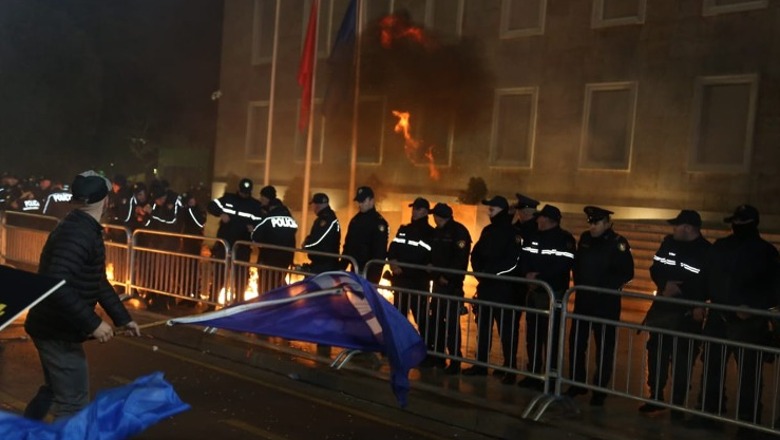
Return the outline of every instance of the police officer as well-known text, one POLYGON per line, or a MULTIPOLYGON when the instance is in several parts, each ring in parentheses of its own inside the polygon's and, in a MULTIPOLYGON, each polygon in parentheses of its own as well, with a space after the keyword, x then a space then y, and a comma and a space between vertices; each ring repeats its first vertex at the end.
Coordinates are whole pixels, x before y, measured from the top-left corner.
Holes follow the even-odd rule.
MULTIPOLYGON (((491 224, 484 227, 472 250, 471 259, 473 271, 496 275, 510 274, 517 270, 520 249, 515 240, 515 233, 511 223, 512 218, 508 211, 509 205, 507 199, 501 196, 495 196, 489 200, 483 200, 482 204, 487 206, 491 224)), ((512 369, 516 368, 519 330, 519 315, 517 311, 487 306, 478 306, 477 322, 478 326, 477 341, 477 360, 487 363, 491 344, 493 321, 497 324, 501 341, 503 360, 503 366, 512 369)), ((477 287, 477 297, 481 300, 510 305, 520 305, 520 300, 513 283, 494 279, 480 278, 477 287)), ((487 375, 486 366, 473 366, 463 371, 463 375, 487 375)), ((502 384, 515 384, 516 374, 497 371, 493 375, 502 376, 502 384)))
MULTIPOLYGON (((761 238, 758 228, 760 218, 758 209, 750 205, 740 205, 724 222, 731 224, 732 234, 715 241, 708 255, 703 272, 707 297, 712 303, 765 310, 777 305, 777 290, 780 285, 780 263, 777 249, 770 243, 761 238)), ((761 424, 762 406, 762 367, 763 359, 759 351, 725 346, 721 344, 706 342, 702 358, 705 362, 702 381, 703 394, 701 398, 704 411, 721 414, 725 411, 724 377, 728 377, 728 358, 733 355, 738 367, 738 389, 737 418, 755 424, 761 424)), ((728 339, 741 343, 765 345, 768 325, 766 318, 752 315, 747 312, 732 312, 711 310, 704 326, 703 334, 711 338, 728 339)))
MULTIPOLYGON (((701 218, 698 212, 691 210, 682 210, 676 217, 667 221, 673 226, 673 233, 665 237, 654 257, 650 270, 650 275, 656 286, 657 296, 699 301, 706 299, 702 284, 701 272, 711 245, 701 234, 701 218)), ((672 404, 684 405, 689 387, 693 364, 693 360, 698 356, 699 340, 678 337, 651 331, 647 344, 648 382, 651 399, 663 401, 670 365, 673 369, 672 404)), ((700 334, 703 321, 702 309, 660 302, 654 302, 648 311, 645 320, 645 325, 691 334, 700 334)), ((665 408, 652 403, 645 403, 639 407, 639 412, 648 413, 660 411, 665 408)), ((674 411, 671 416, 678 418, 684 414, 674 411)))
MULTIPOLYGON (((316 217, 313 223, 309 234, 305 239, 303 245, 303 249, 319 252, 334 254, 340 254, 341 238, 340 224, 336 215, 329 205, 329 197, 323 193, 315 193, 310 200, 310 205, 315 213, 316 217)), ((338 258, 336 258, 313 254, 309 254, 308 257, 311 263, 308 269, 312 273, 316 274, 328 271, 340 270, 341 268, 338 258)))
MULTIPOLYGON (((433 279, 433 292, 443 295, 452 296, 449 300, 435 299, 431 300, 431 317, 433 325, 429 327, 428 341, 434 341, 433 351, 444 352, 445 346, 450 356, 462 357, 461 345, 460 314, 462 303, 457 300, 464 297, 463 282, 466 275, 441 272, 436 272, 434 268, 442 268, 467 271, 472 240, 468 229, 462 224, 454 220, 452 208, 443 203, 437 203, 431 212, 436 226, 431 241, 431 264, 434 269, 431 274, 433 279)), ((452 360, 445 370, 445 374, 459 374, 461 366, 460 361, 452 360)))
POLYGON ((277 199, 277 192, 275 186, 268 185, 261 188, 259 198, 260 203, 262 206, 262 217, 268 214, 271 208, 271 202, 277 199))
MULTIPOLYGON (((574 263, 575 241, 571 234, 560 227, 562 215, 558 208, 549 204, 544 206, 536 218, 538 230, 522 243, 522 273, 525 278, 547 282, 553 291, 556 302, 560 302, 564 291, 569 287, 571 269, 574 263)), ((531 286, 528 293, 527 303, 529 310, 526 314, 526 343, 528 355, 528 370, 541 375, 546 357, 545 351, 548 339, 549 316, 531 311, 531 309, 546 309, 550 307, 548 293, 536 290, 536 286, 531 286)), ((551 353, 557 353, 560 314, 556 310, 553 314, 553 334, 551 340, 551 353)), ((534 378, 526 377, 517 384, 522 387, 541 390, 545 384, 534 378)), ((559 365, 555 364, 550 367, 557 370, 559 365)))
MULTIPOLYGON (((258 243, 291 248, 295 248, 297 230, 298 226, 287 207, 277 198, 269 199, 268 212, 255 227, 252 233, 252 240, 258 243)), ((294 259, 294 251, 260 247, 257 262, 262 265, 280 268, 286 270, 261 269, 258 281, 258 292, 262 293, 280 286, 284 285, 284 279, 290 266, 294 259)))
MULTIPOLYGON (((154 182, 150 187, 151 207, 147 229, 170 234, 179 233, 180 227, 177 223, 178 213, 181 203, 178 194, 166 188, 159 182, 154 182)), ((166 271, 162 271, 161 254, 155 254, 142 255, 150 260, 149 269, 149 279, 162 283, 166 286, 173 287, 172 274, 166 271)), ((161 250, 171 252, 179 251, 180 237, 167 235, 153 235, 147 234, 143 241, 145 245, 161 250)), ((149 293, 147 299, 151 310, 160 310, 170 308, 175 304, 175 300, 172 296, 149 293)))
MULTIPOLYGON (((376 211, 374 191, 368 186, 361 186, 357 190, 354 200, 358 203, 359 211, 350 221, 344 243, 343 254, 350 256, 356 260, 358 267, 352 269, 357 272, 364 270, 366 264, 369 260, 376 259, 384 260, 386 256, 388 241, 388 224, 381 214, 376 211)), ((373 264, 366 276, 369 281, 377 285, 380 280, 383 268, 381 264, 373 264)))
MULTIPOLYGON (((250 241, 253 228, 255 223, 261 220, 262 206, 259 200, 252 197, 253 181, 247 178, 242 178, 239 183, 237 193, 227 193, 220 197, 212 200, 207 206, 207 213, 219 217, 220 222, 217 232, 217 237, 226 241, 231 248, 238 241, 250 241)), ((248 279, 248 267, 239 265, 235 271, 237 279, 236 288, 243 292, 248 279)), ((237 261, 249 262, 251 254, 251 248, 245 245, 237 248, 235 255, 237 261)), ((212 247, 212 257, 222 259, 226 257, 225 248, 218 242, 212 247)), ((215 273, 215 289, 219 290, 223 283, 223 272, 218 270, 215 273)))
MULTIPOLYGON (((202 195, 203 187, 191 187, 186 193, 182 194, 181 198, 183 206, 179 211, 179 217, 177 221, 181 228, 180 233, 192 236, 203 236, 206 219, 206 213, 201 206, 199 200, 202 195)), ((184 293, 196 299, 199 295, 199 266, 200 260, 197 258, 188 259, 187 268, 188 273, 184 276, 184 293)), ((181 252, 194 257, 199 257, 201 253, 201 247, 204 242, 200 239, 182 237, 181 252)), ((189 301, 184 304, 188 306, 195 306, 197 303, 189 301)))
POLYGON ((411 223, 400 226, 390 245, 387 256, 392 272, 392 285, 401 289, 409 289, 416 292, 411 293, 400 290, 394 290, 394 304, 405 318, 411 307, 419 333, 425 338, 427 337, 428 315, 429 308, 427 295, 421 294, 430 290, 430 277, 427 270, 399 266, 394 263, 406 263, 425 266, 431 262, 431 241, 434 229, 428 222, 430 205, 428 200, 418 196, 409 206, 411 210, 411 223))
POLYGON ((147 226, 150 218, 151 208, 149 203, 146 185, 142 182, 138 182, 133 186, 132 195, 127 205, 127 209, 123 217, 124 226, 132 232, 139 228, 147 226))
POLYGON ((517 202, 514 206, 514 212, 513 225, 518 237, 517 241, 520 243, 537 231, 537 227, 536 216, 537 212, 536 208, 539 204, 539 201, 535 200, 520 193, 516 193, 517 202))
MULTIPOLYGON (((589 227, 580 237, 573 271, 575 285, 582 285, 614 290, 619 290, 634 277, 634 263, 628 241, 614 231, 611 219, 612 211, 594 206, 586 206, 584 209, 589 227)), ((616 329, 614 325, 578 321, 573 324, 569 334, 570 362, 570 372, 576 381, 581 382, 585 381, 588 346, 591 331, 594 336, 596 347, 596 370, 594 381, 597 386, 605 387, 611 379, 615 350, 616 329)), ((582 290, 577 292, 575 298, 574 313, 615 321, 620 321, 621 303, 621 296, 582 290)), ((591 406, 602 406, 607 395, 602 392, 594 391, 590 402, 591 406)), ((572 386, 566 392, 569 397, 587 393, 584 388, 572 386)))
POLYGON ((42 211, 42 215, 54 217, 62 219, 73 209, 73 205, 71 203, 72 193, 63 189, 60 187, 51 192, 44 201, 42 211))

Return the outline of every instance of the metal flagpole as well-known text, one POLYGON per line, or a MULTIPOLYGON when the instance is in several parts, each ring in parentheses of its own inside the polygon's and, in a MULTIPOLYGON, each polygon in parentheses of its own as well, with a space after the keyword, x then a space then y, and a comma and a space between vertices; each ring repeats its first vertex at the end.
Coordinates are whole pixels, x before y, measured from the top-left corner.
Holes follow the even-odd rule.
POLYGON ((266 144, 264 176, 263 181, 265 186, 270 185, 271 152, 274 110, 275 104, 275 89, 278 45, 280 18, 281 0, 277 0, 275 8, 275 17, 271 69, 271 74, 269 100, 269 109, 266 144))
MULTIPOLYGON (((316 7, 316 16, 308 19, 315 19, 314 46, 314 54, 312 62, 311 87, 311 95, 309 105, 307 138, 302 199, 302 221, 298 229, 299 236, 297 241, 302 242, 301 237, 305 237, 305 231, 308 224, 308 205, 310 189, 311 171, 311 160, 313 144, 314 120, 314 107, 316 92, 316 83, 318 48, 319 22, 320 9, 318 4, 316 7)), ((317 2, 320 0, 313 0, 312 1, 317 2)))
POLYGON ((356 178, 358 135, 358 127, 357 123, 358 119, 360 83, 360 70, 361 58, 360 53, 362 37, 362 26, 363 4, 363 0, 357 0, 356 16, 356 29, 354 65, 354 94, 352 119, 351 142, 350 171, 349 185, 347 197, 348 207, 348 218, 351 219, 355 213, 355 207, 352 201, 356 188, 356 178))

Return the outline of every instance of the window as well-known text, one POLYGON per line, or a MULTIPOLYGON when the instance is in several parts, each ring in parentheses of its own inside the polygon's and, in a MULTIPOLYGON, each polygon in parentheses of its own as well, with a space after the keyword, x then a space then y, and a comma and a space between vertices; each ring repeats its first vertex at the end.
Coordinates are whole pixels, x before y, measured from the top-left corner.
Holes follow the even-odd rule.
POLYGON ((254 0, 254 7, 253 28, 252 39, 252 57, 251 61, 253 65, 270 63, 272 59, 276 16, 277 0, 254 0))
POLYGON ((443 36, 461 35, 462 25, 462 19, 464 8, 464 0, 393 0, 393 11, 405 10, 410 13, 413 22, 422 25, 428 29, 433 29, 443 36))
MULTIPOLYGON (((325 138, 325 119, 322 113, 322 99, 316 99, 312 111, 313 125, 312 150, 311 163, 322 163, 325 138)), ((304 131, 299 130, 297 123, 295 129, 296 131, 294 153, 294 158, 296 162, 305 162, 308 137, 308 129, 304 131)), ((300 119, 300 98, 298 101, 298 116, 300 119)))
POLYGON ((527 168, 531 168, 532 164, 538 96, 538 88, 534 87, 522 88, 500 89, 495 92, 489 162, 491 166, 501 166, 527 168))
POLYGON ((591 24, 593 28, 644 23, 646 6, 646 0, 594 0, 592 8, 592 19, 591 24))
POLYGON ((750 10, 763 9, 768 7, 769 0, 703 0, 702 12, 703 16, 711 16, 720 14, 746 11, 750 10))
POLYGON ((391 0, 374 0, 370 1, 362 1, 362 22, 363 24, 362 29, 366 29, 366 24, 370 24, 382 17, 383 17, 389 14, 391 10, 391 0))
POLYGON ((245 156, 247 160, 256 161, 265 161, 268 131, 269 105, 269 101, 254 101, 249 103, 247 123, 247 132, 245 150, 245 156))
POLYGON ((382 160, 383 146, 383 133, 385 133, 385 123, 387 115, 385 100, 381 97, 361 97, 359 104, 357 125, 358 123, 357 146, 357 162, 361 164, 381 164, 382 160))
POLYGON ((534 35, 540 35, 544 33, 547 0, 501 0, 500 37, 506 39, 534 35))
MULTIPOLYGON (((410 117, 411 134, 420 144, 418 149, 413 154, 412 159, 415 164, 421 166, 427 166, 431 163, 438 166, 450 166, 454 127, 451 113, 444 111, 435 112, 418 110, 412 113, 410 117)), ((399 134, 399 144, 403 142, 399 134)))
POLYGON ((694 171, 749 172, 752 150, 753 134, 758 88, 758 75, 735 75, 733 76, 701 77, 696 80, 694 99, 693 142, 688 169, 694 171))
POLYGON ((628 171, 630 167, 636 106, 637 84, 633 82, 588 84, 586 90, 582 135, 579 163, 580 169, 595 169, 628 171))

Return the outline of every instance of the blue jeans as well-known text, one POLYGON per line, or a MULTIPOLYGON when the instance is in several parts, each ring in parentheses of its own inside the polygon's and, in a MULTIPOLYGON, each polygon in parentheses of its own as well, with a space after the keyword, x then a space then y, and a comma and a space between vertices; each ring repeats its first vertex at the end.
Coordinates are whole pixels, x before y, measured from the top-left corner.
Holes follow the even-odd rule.
POLYGON ((88 369, 85 353, 81 343, 36 338, 32 338, 38 351, 44 376, 44 384, 39 389, 36 395, 28 404, 24 413, 25 417, 38 420, 42 420, 50 410, 55 419, 70 416, 78 412, 89 403, 89 392, 88 369))

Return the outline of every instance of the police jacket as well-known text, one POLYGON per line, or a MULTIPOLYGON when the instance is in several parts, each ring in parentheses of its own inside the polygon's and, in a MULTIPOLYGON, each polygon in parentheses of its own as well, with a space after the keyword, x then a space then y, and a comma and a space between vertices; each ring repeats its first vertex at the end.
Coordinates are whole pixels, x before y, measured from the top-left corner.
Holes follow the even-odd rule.
MULTIPOLYGON (((291 248, 295 248, 298 225, 291 215, 289 209, 277 200, 275 200, 269 207, 268 215, 259 222, 254 229, 251 235, 252 240, 259 243, 291 248)), ((259 252, 258 263, 285 268, 292 264, 294 257, 294 251, 290 251, 278 249, 261 248, 259 252)))
POLYGON ((547 282, 555 293, 564 291, 569 287, 570 279, 570 272, 574 263, 575 241, 571 233, 557 226, 544 231, 538 231, 530 236, 523 244, 522 251, 522 272, 524 276, 533 272, 538 273, 537 280, 547 282))
MULTIPOLYGON (((634 262, 627 240, 610 228, 605 231, 598 237, 593 237, 589 231, 582 232, 579 242, 573 272, 575 285, 591 286, 615 290, 619 290, 634 277, 634 262)), ((582 290, 577 292, 575 298, 575 307, 578 313, 586 313, 611 317, 617 319, 619 315, 621 299, 619 295, 582 290)))
POLYGON ((520 250, 516 242, 514 229, 511 224, 511 218, 505 209, 490 219, 490 224, 484 227, 478 240, 473 246, 471 257, 473 271, 499 275, 508 275, 517 268, 520 250))
POLYGON ((752 308, 765 309, 776 305, 780 273, 780 266, 777 249, 770 243, 762 239, 757 230, 740 238, 733 234, 715 241, 708 254, 704 269, 706 286, 708 299, 715 303, 738 306, 745 305, 752 308))
MULTIPOLYGON (((433 234, 431 241, 431 263, 434 268, 438 267, 458 270, 467 271, 472 240, 468 230, 465 226, 453 219, 449 219, 443 226, 435 228, 433 234)), ((447 281, 449 286, 456 288, 462 288, 465 275, 458 275, 446 273, 440 273, 432 272, 435 282, 440 277, 444 277, 447 281)))
MULTIPOLYGON (((303 249, 334 254, 340 254, 341 238, 340 224, 334 211, 328 206, 319 211, 308 236, 304 239, 303 249)), ((337 258, 331 258, 319 255, 309 254, 308 256, 312 264, 311 270, 316 273, 331 270, 339 270, 339 262, 337 258)))
MULTIPOLYGON (((433 235, 434 229, 428 222, 428 215, 401 226, 400 226, 395 237, 391 242, 389 247, 387 256, 388 260, 394 260, 401 263, 406 263, 420 265, 428 265, 431 261, 431 240, 433 235)), ((401 267, 402 271, 400 275, 403 278, 420 280, 429 278, 428 270, 401 267)))
POLYGON ((681 295, 677 298, 703 301, 706 297, 703 287, 702 270, 712 243, 701 236, 692 241, 685 241, 675 240, 671 234, 664 238, 660 247, 653 258, 653 262, 649 270, 652 279, 656 286, 659 295, 665 288, 668 281, 675 281, 680 282, 681 295))
POLYGON ((116 192, 109 192, 109 204, 107 214, 109 224, 124 225, 128 212, 129 208, 128 206, 133 195, 132 190, 127 187, 122 187, 116 192))
POLYGON ((130 322, 131 318, 106 278, 105 251, 101 225, 91 216, 80 210, 74 210, 63 219, 49 236, 41 254, 38 274, 66 280, 66 284, 30 310, 25 323, 25 330, 32 336, 37 338, 79 342, 83 341, 101 324, 101 318, 94 312, 95 305, 99 302, 101 306, 111 318, 116 326, 123 326, 130 322))
POLYGON ((194 235, 202 235, 206 220, 206 213, 198 204, 192 205, 188 204, 179 210, 179 218, 178 222, 181 226, 181 231, 183 234, 194 235))
POLYGON ((523 222, 518 222, 513 225, 516 235, 516 242, 521 244, 531 236, 538 231, 538 227, 537 223, 534 218, 523 222))
POLYGON ((145 227, 149 224, 151 216, 146 212, 145 208, 149 206, 148 200, 140 203, 136 195, 133 195, 127 205, 127 210, 123 218, 124 226, 127 227, 130 231, 134 231, 137 229, 145 227))
MULTIPOLYGON (((147 227, 152 230, 170 233, 178 233, 181 226, 177 224, 178 214, 181 204, 178 194, 170 190, 166 192, 165 201, 160 205, 153 202, 148 225, 147 227)), ((180 243, 180 238, 172 236, 157 236, 152 239, 156 242, 156 247, 160 249, 169 250, 178 250, 180 243)))
MULTIPOLYGON (((358 212, 350 221, 344 243, 343 253, 354 258, 360 267, 355 270, 362 270, 367 262, 372 259, 385 259, 388 241, 388 224, 381 214, 377 212, 374 207, 365 212, 358 212)), ((378 264, 373 267, 370 278, 374 282, 378 282, 382 267, 378 264)))
POLYGON ((229 193, 211 201, 207 207, 207 212, 212 215, 219 217, 223 214, 227 214, 230 217, 227 223, 220 222, 216 237, 226 240, 231 245, 237 241, 247 241, 251 240, 251 233, 248 227, 253 225, 262 219, 260 215, 262 208, 260 201, 251 197, 244 197, 234 193, 229 193))
POLYGON ((44 202, 41 214, 54 217, 61 219, 65 217, 73 208, 71 203, 72 194, 68 191, 57 191, 49 194, 44 202))

